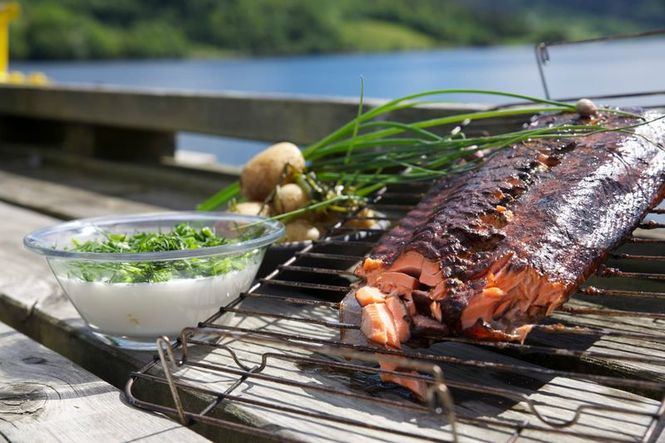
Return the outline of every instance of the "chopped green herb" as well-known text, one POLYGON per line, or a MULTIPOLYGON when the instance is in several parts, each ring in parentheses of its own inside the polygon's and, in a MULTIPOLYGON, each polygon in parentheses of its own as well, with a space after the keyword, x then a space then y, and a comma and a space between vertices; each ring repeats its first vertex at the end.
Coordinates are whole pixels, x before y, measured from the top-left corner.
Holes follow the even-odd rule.
MULTIPOLYGON (((91 282, 128 283, 163 282, 177 278, 198 278, 215 276, 242 269, 257 255, 258 251, 251 251, 238 256, 226 257, 213 256, 161 261, 127 262, 81 260, 70 263, 69 277, 91 282)), ((90 240, 83 242, 74 239, 72 250, 76 252, 105 253, 142 253, 187 250, 218 246, 235 243, 255 236, 257 232, 249 232, 240 237, 232 239, 219 236, 209 227, 204 227, 198 230, 185 223, 176 225, 171 232, 139 232, 132 235, 106 232, 103 240, 90 240)))
POLYGON ((225 237, 218 236, 208 227, 204 227, 198 230, 187 224, 183 223, 177 225, 172 231, 164 233, 150 232, 141 232, 130 235, 118 233, 105 233, 105 241, 91 240, 84 242, 72 240, 74 246, 73 250, 77 252, 110 253, 137 253, 171 251, 194 249, 224 245, 233 242, 225 237))

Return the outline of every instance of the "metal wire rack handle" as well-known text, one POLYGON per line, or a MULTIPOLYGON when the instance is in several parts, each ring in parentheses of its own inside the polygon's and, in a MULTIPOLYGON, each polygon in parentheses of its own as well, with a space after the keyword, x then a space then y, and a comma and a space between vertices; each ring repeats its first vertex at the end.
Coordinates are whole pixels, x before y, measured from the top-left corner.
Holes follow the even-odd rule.
POLYGON ((158 353, 171 393, 177 412, 181 424, 185 425, 189 424, 185 412, 181 399, 174 381, 170 366, 177 367, 182 365, 182 361, 176 361, 172 344, 168 337, 164 336, 156 339, 156 344, 158 353))
MULTIPOLYGON (((544 71, 544 66, 551 61, 548 48, 554 46, 560 46, 571 45, 619 40, 639 38, 660 35, 665 35, 665 29, 658 29, 644 32, 614 35, 588 39, 570 41, 540 42, 536 44, 534 48, 536 61, 540 78, 546 98, 551 99, 550 93, 544 71)), ((660 95, 663 91, 656 91, 660 95)), ((645 95, 652 93, 644 93, 645 95)))

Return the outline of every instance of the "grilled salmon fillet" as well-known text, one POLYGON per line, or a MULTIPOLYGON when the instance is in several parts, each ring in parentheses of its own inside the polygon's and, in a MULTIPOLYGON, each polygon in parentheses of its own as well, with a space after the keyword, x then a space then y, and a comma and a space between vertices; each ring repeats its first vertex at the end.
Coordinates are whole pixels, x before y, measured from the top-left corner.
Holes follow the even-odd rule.
MULTIPOLYGON (((364 281, 346 296, 341 305, 342 323, 360 324, 364 338, 375 344, 395 349, 419 337, 466 336, 481 339, 523 341, 534 323, 557 310, 621 240, 635 229, 647 210, 665 195, 665 152, 655 144, 665 142, 665 122, 653 111, 642 114, 650 123, 635 128, 632 132, 602 132, 566 139, 542 139, 519 143, 494 154, 475 170, 436 182, 420 203, 382 238, 370 254, 355 270, 364 281)), ((589 123, 589 118, 570 114, 535 117, 531 126, 589 123)), ((591 117, 606 127, 625 127, 637 123, 637 119, 612 114, 591 117)), ((347 329, 341 338, 353 341, 360 339, 347 329)))

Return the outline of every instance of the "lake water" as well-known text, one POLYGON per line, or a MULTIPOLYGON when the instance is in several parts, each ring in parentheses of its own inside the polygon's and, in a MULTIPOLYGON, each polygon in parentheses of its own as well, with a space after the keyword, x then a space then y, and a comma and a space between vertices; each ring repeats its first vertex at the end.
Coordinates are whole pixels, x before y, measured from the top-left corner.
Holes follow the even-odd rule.
MULTIPOLYGON (((540 81, 532 46, 513 46, 509 47, 471 48, 379 54, 366 54, 201 60, 120 61, 96 62, 15 62, 10 68, 25 71, 43 71, 55 82, 218 91, 223 90, 358 97, 361 76, 365 81, 365 96, 379 98, 392 98, 429 89, 462 88, 494 89, 539 96, 544 95, 540 81)), ((555 97, 586 96, 654 90, 665 90, 665 39, 646 39, 639 41, 603 43, 550 48, 551 63, 545 68, 551 95, 555 97)), ((266 144, 181 133, 178 139, 179 148, 214 153, 222 162, 239 165, 266 144)), ((501 103, 501 98, 489 96, 454 96, 450 100, 481 103, 501 103)), ((665 96, 655 98, 626 101, 616 104, 665 104, 665 96)))

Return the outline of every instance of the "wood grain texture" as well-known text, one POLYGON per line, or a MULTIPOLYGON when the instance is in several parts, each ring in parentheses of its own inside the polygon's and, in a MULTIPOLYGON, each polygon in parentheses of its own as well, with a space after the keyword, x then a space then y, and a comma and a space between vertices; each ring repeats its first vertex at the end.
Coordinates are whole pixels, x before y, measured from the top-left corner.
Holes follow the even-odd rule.
MULTIPOLYGON (((33 87, 29 86, 3 85, 0 89, 0 114, 47 119, 62 121, 162 131, 186 131, 273 142, 287 140, 297 143, 310 143, 328 134, 356 116, 358 101, 354 98, 319 97, 259 94, 236 92, 201 92, 152 89, 138 89, 114 87, 66 86, 33 87)), ((475 105, 451 103, 401 111, 397 118, 410 120, 434 118, 452 114, 487 109, 488 105, 475 105)), ((499 127, 514 127, 524 122, 523 118, 492 122, 499 127)), ((365 99, 364 103, 368 108, 382 104, 384 100, 365 99)))
POLYGON ((0 171, 0 199, 22 207, 29 208, 62 219, 84 218, 112 214, 124 214, 146 212, 162 212, 163 208, 153 205, 125 200, 97 193, 19 175, 7 172, 0 171))
POLYGON ((2 352, 0 359, 0 436, 10 442, 84 442, 129 441, 202 442, 208 440, 168 419, 133 408, 125 403, 119 391, 61 356, 40 345, 0 322, 0 348, 2 352))
POLYGON ((10 174, 0 178, 0 183, 5 187, 12 186, 20 192, 4 192, 5 201, 26 205, 36 210, 46 207, 56 215, 66 218, 77 218, 91 213, 128 212, 140 210, 159 210, 163 208, 191 210, 199 203, 231 182, 237 179, 237 175, 229 174, 222 171, 203 171, 171 166, 130 164, 68 155, 59 150, 42 148, 31 145, 14 145, 0 144, 0 170, 10 174), (35 179, 26 190, 22 190, 24 179, 35 179), (84 201, 78 201, 79 190, 87 192, 84 201), (58 207, 53 207, 54 198, 58 203, 58 207), (53 190, 49 189, 51 184, 56 185, 53 190), (77 209, 84 209, 82 214, 77 209))

